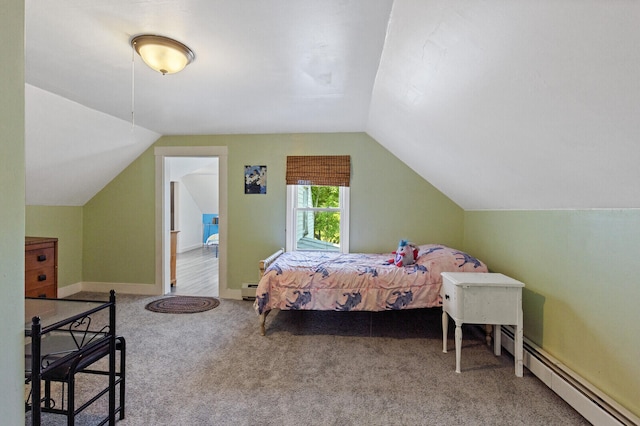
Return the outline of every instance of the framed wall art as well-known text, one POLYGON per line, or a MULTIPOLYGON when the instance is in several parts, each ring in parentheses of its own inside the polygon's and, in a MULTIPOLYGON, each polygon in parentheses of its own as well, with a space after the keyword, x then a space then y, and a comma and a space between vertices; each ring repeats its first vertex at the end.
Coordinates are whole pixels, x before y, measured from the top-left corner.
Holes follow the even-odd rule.
POLYGON ((244 165, 245 187, 245 194, 267 194, 267 165, 244 165))

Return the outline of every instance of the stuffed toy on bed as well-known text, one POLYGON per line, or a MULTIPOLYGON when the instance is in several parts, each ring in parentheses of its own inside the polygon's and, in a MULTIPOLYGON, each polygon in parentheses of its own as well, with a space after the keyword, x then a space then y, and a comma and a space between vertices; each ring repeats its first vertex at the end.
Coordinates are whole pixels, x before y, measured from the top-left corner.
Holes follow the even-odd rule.
POLYGON ((398 267, 408 266, 414 264, 418 256, 418 248, 412 243, 408 241, 403 239, 400 242, 397 250, 391 253, 395 254, 395 258, 389 260, 389 264, 394 264, 398 267))

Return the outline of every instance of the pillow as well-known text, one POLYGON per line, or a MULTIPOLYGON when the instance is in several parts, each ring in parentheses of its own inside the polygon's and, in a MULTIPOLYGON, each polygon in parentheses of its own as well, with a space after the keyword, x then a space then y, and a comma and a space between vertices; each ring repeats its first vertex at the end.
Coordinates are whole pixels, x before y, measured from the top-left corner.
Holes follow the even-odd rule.
POLYGON ((416 259, 416 262, 424 260, 428 258, 433 258, 433 256, 429 256, 433 253, 436 253, 436 255, 441 255, 443 251, 446 252, 452 250, 447 247, 443 245, 437 244, 429 244, 423 245, 418 246, 419 251, 418 256, 416 259))

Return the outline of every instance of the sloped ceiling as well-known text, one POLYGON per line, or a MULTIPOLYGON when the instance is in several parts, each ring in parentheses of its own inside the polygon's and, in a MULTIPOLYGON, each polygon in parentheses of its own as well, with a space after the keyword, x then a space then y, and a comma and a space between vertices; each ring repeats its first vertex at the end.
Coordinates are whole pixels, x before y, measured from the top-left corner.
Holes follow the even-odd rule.
POLYGON ((465 209, 539 209, 640 207, 640 140, 640 2, 578 1, 416 1, 395 1, 371 104, 367 132, 465 209))
POLYGON ((174 157, 168 159, 169 181, 181 181, 184 186, 198 207, 202 212, 219 212, 219 206, 218 201, 219 163, 218 158, 202 157, 174 157))
POLYGON ((27 204, 82 205, 157 139, 164 134, 209 134, 365 131, 465 209, 640 208, 640 168, 635 166, 640 158, 638 113, 640 109, 640 2, 574 1, 326 0, 165 0, 88 2, 84 0, 26 1, 26 48, 27 204), (128 41, 134 35, 147 32, 171 36, 191 46, 197 59, 181 73, 164 77, 146 67, 132 51, 128 41))
POLYGON ((26 205, 53 205, 76 206, 83 205, 136 158, 161 135, 106 114, 83 106, 54 94, 27 84, 25 88, 26 140, 25 148, 26 166, 26 205))

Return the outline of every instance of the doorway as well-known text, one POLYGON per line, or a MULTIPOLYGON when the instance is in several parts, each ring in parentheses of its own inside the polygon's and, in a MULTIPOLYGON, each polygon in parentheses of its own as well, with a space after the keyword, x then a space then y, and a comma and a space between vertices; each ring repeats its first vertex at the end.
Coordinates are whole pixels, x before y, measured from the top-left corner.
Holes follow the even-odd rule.
POLYGON ((227 147, 155 147, 156 163, 156 294, 171 294, 170 248, 171 222, 171 159, 198 158, 205 160, 217 157, 218 163, 218 195, 219 239, 217 248, 218 270, 218 296, 222 298, 239 298, 239 290, 228 290, 227 285, 226 249, 227 233, 226 219, 227 215, 227 147))
POLYGON ((218 228, 219 206, 219 157, 183 157, 165 157, 165 171, 168 176, 170 191, 170 216, 171 248, 170 259, 171 295, 192 295, 218 297, 219 293, 218 278, 218 269, 219 235, 218 228))

